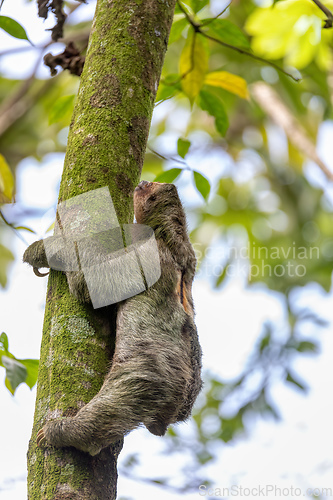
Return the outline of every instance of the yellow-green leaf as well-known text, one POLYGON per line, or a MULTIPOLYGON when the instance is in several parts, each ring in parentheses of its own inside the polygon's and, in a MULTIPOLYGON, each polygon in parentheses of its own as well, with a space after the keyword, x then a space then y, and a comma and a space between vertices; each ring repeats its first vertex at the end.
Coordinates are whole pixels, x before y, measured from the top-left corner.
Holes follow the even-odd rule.
POLYGON ((208 25, 209 31, 213 32, 213 35, 222 41, 231 45, 244 48, 249 51, 250 47, 250 43, 242 31, 233 23, 226 19, 216 19, 208 25))
POLYGON ((159 175, 154 179, 154 182, 168 183, 172 183, 180 174, 183 170, 179 168, 173 168, 166 171, 165 171, 159 175))
POLYGON ((13 201, 14 195, 14 178, 10 168, 7 163, 4 157, 0 153, 0 203, 9 203, 13 201))
POLYGON ((218 71, 207 74, 204 83, 208 85, 222 88, 244 99, 249 99, 249 92, 247 86, 247 82, 242 78, 237 75, 224 71, 218 71))
POLYGON ((186 18, 182 18, 173 22, 170 33, 169 38, 169 44, 171 44, 176 41, 181 37, 182 33, 187 26, 189 26, 189 23, 186 18))
POLYGON ((2 363, 6 370, 6 379, 5 384, 13 396, 15 391, 19 384, 25 381, 27 377, 27 370, 25 366, 19 361, 14 358, 3 355, 2 358, 2 363))
MULTIPOLYGON (((305 67, 314 59, 323 71, 331 68, 332 63, 331 46, 332 35, 330 30, 323 30, 322 27, 327 15, 311 0, 286 0, 276 3, 273 7, 263 8, 256 8, 248 17, 244 28, 253 37, 251 43, 253 51, 260 56, 272 59, 285 58, 286 65, 291 65, 301 69, 305 67), (324 52, 328 57, 321 57, 324 52)), ((332 0, 326 0, 325 4, 329 9, 333 4, 332 0)))
POLYGON ((35 359, 20 359, 19 362, 20 363, 26 368, 27 372, 27 376, 25 380, 25 382, 29 387, 31 390, 37 381, 38 370, 39 364, 39 360, 35 359))
POLYGON ((177 142, 177 151, 180 157, 185 158, 186 154, 187 154, 189 149, 191 145, 191 142, 185 139, 179 138, 177 142))
POLYGON ((202 90, 200 93, 200 97, 198 103, 202 109, 206 111, 215 118, 215 126, 218 132, 223 136, 224 136, 229 126, 228 117, 224 107, 223 103, 219 97, 210 92, 206 90, 202 90))
POLYGON ((197 189, 203 197, 206 202, 208 198, 210 191, 210 184, 208 180, 200 173, 196 171, 193 171, 193 176, 195 185, 197 189))
POLYGON ((7 281, 7 268, 12 261, 14 260, 14 257, 11 251, 7 248, 0 244, 0 285, 5 288, 7 281))
POLYGON ((184 92, 188 97, 192 104, 194 100, 199 93, 203 85, 205 79, 205 75, 208 69, 208 54, 205 41, 202 36, 195 33, 192 29, 189 33, 187 40, 180 57, 180 62, 179 66, 180 70, 182 88, 184 92))

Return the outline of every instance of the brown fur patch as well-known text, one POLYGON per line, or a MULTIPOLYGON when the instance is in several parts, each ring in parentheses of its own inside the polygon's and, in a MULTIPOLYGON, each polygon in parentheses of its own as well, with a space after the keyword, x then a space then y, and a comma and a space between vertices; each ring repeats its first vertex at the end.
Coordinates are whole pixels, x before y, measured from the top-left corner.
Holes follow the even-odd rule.
POLYGON ((188 287, 186 287, 184 278, 183 274, 179 271, 179 275, 176 288, 176 293, 179 299, 179 300, 187 314, 192 315, 192 309, 190 305, 188 300, 187 295, 189 292, 188 287))

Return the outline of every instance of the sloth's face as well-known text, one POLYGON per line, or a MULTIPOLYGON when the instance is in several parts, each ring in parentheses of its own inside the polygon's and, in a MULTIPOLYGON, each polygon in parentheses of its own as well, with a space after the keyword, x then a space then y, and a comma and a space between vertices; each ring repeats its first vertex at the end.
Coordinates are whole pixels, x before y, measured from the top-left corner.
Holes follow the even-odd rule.
POLYGON ((159 210, 162 210, 171 200, 176 193, 177 196, 177 190, 173 184, 154 182, 141 181, 134 191, 134 211, 137 223, 145 223, 146 219, 152 214, 157 214, 159 210))

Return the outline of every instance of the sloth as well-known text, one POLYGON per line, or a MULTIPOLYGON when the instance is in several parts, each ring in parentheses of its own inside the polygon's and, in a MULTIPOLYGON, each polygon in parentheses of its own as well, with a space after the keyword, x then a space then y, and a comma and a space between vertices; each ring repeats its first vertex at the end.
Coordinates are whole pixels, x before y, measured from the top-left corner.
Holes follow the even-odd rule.
MULTIPOLYGON (((100 390, 92 400, 78 411, 75 416, 54 420, 49 420, 37 434, 37 445, 42 448, 47 446, 64 447, 71 446, 95 456, 101 449, 120 439, 142 423, 154 435, 163 436, 170 424, 187 420, 202 386, 201 373, 201 351, 194 319, 194 309, 191 289, 196 267, 196 257, 187 232, 185 214, 175 186, 167 183, 141 181, 134 191, 134 210, 136 222, 150 227, 154 231, 159 257, 161 273, 160 278, 144 291, 117 303, 116 342, 111 367, 100 390)), ((22 261, 29 263, 38 275, 40 267, 52 267, 46 256, 43 241, 32 243, 25 253, 22 261)), ((70 290, 80 300, 90 300, 82 272, 66 272, 70 290)))

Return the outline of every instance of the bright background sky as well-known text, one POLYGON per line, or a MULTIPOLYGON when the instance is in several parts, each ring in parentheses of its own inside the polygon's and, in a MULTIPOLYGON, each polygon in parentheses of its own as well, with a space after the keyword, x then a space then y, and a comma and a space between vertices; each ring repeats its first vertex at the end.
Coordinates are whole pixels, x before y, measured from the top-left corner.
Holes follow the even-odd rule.
MULTIPOLYGON (((317 488, 331 487, 333 493, 333 434, 331 429, 332 409, 331 393, 333 342, 331 326, 318 330, 316 337, 322 349, 318 356, 302 356, 294 364, 295 370, 310 386, 307 396, 278 382, 274 386, 271 395, 281 414, 283 420, 277 424, 271 420, 258 420, 249 424, 250 433, 232 444, 221 446, 218 461, 206 470, 219 489, 241 484, 243 488, 271 485, 281 488, 302 488, 302 495, 308 487, 317 488)), ((258 335, 258 327, 265 319, 283 327, 286 321, 280 294, 269 292, 261 286, 246 288, 241 278, 230 281, 219 291, 214 291, 209 285, 209 277, 199 276, 194 285, 194 297, 197 315, 196 321, 204 353, 204 369, 212 371, 223 378, 231 378, 240 373, 258 335)), ((8 289, 0 292, 0 328, 9 335, 10 349, 18 358, 39 358, 46 285, 46 279, 37 279, 29 268, 20 262, 25 246, 19 239, 14 237, 17 260, 10 272, 8 289)), ((1 440, 0 465, 0 500, 22 500, 26 498, 26 452, 32 426, 36 390, 31 391, 23 384, 12 398, 0 379, 0 418, 1 440)), ((42 169, 35 159, 26 159, 17 169, 17 206, 37 206, 46 211, 56 204, 58 185, 63 163, 63 155, 56 154, 46 157, 42 169)), ((158 451, 164 449, 163 439, 152 436, 143 428, 126 437, 122 458, 128 453, 139 452, 142 466, 136 471, 139 477, 160 477, 166 474, 176 476, 183 457, 159 457, 158 451)), ((5 0, 1 14, 11 16, 26 27, 30 39, 36 44, 48 39, 43 29, 52 26, 52 21, 43 24, 37 17, 35 3, 26 4, 21 0, 5 0)), ((327 295, 316 284, 296 293, 295 303, 300 307, 310 306, 323 318, 333 321, 332 294, 327 295)), ((180 497, 171 492, 119 476, 119 496, 163 500, 180 497)), ((0 71, 11 77, 21 78, 31 70, 35 56, 31 50, 20 55, 9 57, 0 62, 0 71)), ((322 129, 320 140, 320 152, 333 169, 332 149, 333 124, 327 123, 322 129)), ((0 32, 0 50, 25 44, 0 32)), ((30 224, 42 238, 49 222, 47 215, 41 221, 31 220, 30 224)), ((306 176, 324 183, 316 168, 309 164, 306 176)), ((91 4, 79 8, 81 19, 94 9, 91 4)), ((211 161, 213 167, 210 172, 201 166, 207 177, 214 176, 219 166, 211 161)), ((189 192, 181 185, 180 190, 184 200, 188 199, 189 192)), ((48 78, 48 71, 41 66, 38 76, 48 78)), ((199 492, 183 496, 191 500, 200 498, 199 492)), ((6 207, 6 214, 11 214, 15 207, 6 207)), ((190 427, 184 426, 184 433, 190 432, 190 427)), ((196 160, 189 158, 189 163, 193 166, 196 160)), ((282 499, 292 495, 280 495, 282 499)))

